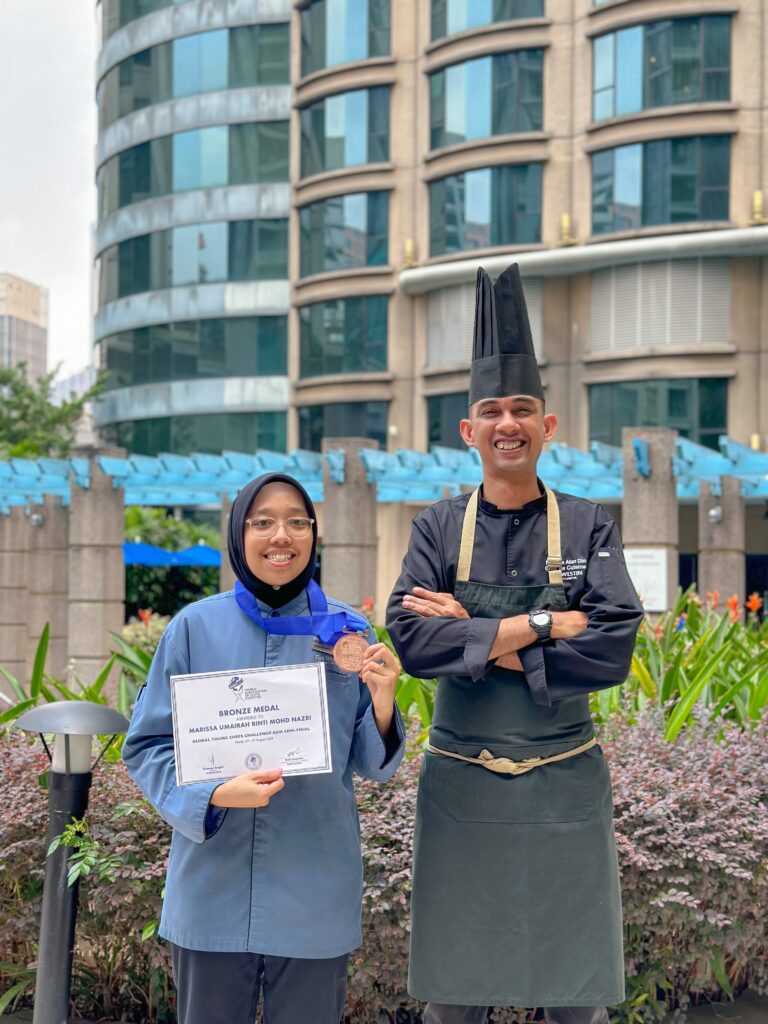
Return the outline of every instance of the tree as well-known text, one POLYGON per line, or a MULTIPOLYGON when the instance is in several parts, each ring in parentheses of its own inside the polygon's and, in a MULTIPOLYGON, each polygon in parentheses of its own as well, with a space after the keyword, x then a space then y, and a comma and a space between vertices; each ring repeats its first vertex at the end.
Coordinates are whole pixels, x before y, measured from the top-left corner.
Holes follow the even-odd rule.
MULTIPOLYGON (((200 566, 156 566, 126 565, 126 617, 138 615, 138 609, 151 609, 160 615, 172 615, 189 603, 218 592, 219 568, 200 566)), ((214 548, 220 548, 219 530, 207 524, 184 519, 176 519, 164 508, 129 506, 125 510, 125 541, 140 541, 173 551, 177 551, 202 543, 214 548)))
POLYGON ((76 425, 86 404, 103 391, 106 375, 101 375, 92 387, 82 394, 56 405, 51 399, 52 386, 58 367, 32 384, 28 383, 23 364, 10 368, 0 368, 0 458, 36 458, 42 456, 66 459, 74 444, 76 425))

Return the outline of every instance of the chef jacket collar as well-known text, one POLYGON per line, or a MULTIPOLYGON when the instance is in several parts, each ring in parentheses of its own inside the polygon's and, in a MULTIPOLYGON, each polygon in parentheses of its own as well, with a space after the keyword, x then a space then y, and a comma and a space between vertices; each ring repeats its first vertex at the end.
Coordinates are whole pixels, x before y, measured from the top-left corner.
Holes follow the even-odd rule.
POLYGON ((547 501, 543 483, 537 477, 537 482, 540 494, 538 498, 532 500, 526 503, 520 508, 502 509, 498 507, 484 498, 482 484, 480 488, 479 505, 484 513, 495 516, 503 516, 512 514, 526 516, 536 514, 546 510, 547 501))

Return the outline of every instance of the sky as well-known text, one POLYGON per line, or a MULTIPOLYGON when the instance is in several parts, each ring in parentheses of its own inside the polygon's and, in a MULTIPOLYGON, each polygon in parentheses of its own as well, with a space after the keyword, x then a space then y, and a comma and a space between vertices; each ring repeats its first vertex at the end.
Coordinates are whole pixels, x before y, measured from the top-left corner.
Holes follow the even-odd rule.
POLYGON ((94 159, 96 141, 95 64, 97 54, 95 0, 0 0, 0 269, 49 288, 48 368, 63 362, 62 375, 77 372, 91 361, 92 333, 92 237, 96 211, 94 159))

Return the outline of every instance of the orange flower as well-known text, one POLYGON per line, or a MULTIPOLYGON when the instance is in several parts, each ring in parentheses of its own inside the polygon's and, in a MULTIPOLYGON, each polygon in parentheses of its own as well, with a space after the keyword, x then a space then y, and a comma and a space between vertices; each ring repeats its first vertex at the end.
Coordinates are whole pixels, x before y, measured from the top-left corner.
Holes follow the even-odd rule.
POLYGON ((374 602, 373 598, 367 597, 363 600, 362 607, 365 612, 369 612, 373 610, 374 602))
POLYGON ((763 604, 763 600, 759 596, 757 592, 753 592, 745 603, 747 609, 753 613, 757 613, 761 608, 763 604))
POLYGON ((656 623, 654 628, 655 632, 656 639, 660 641, 663 635, 663 630, 659 623, 656 623))
POLYGON ((740 611, 738 595, 734 593, 726 601, 729 611, 729 617, 731 622, 736 621, 740 614, 740 611))
POLYGON ((141 622, 147 627, 152 614, 152 608, 148 609, 138 609, 138 616, 141 622))
POLYGON ((713 608, 717 608, 719 604, 720 596, 719 591, 715 590, 706 593, 706 597, 707 601, 713 608))

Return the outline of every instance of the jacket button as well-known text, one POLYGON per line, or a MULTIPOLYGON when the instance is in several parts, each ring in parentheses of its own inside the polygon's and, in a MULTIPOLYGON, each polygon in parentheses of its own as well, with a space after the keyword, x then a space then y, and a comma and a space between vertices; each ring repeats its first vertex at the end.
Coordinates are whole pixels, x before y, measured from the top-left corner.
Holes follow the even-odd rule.
POLYGON ((511 570, 510 574, 512 577, 516 577, 518 574, 516 570, 511 570))
POLYGON ((514 519, 514 525, 519 525, 519 519, 514 519))

